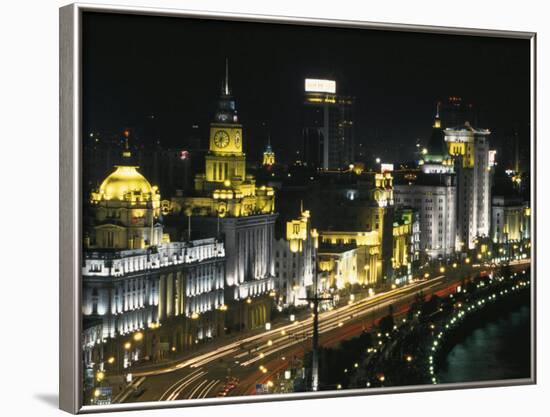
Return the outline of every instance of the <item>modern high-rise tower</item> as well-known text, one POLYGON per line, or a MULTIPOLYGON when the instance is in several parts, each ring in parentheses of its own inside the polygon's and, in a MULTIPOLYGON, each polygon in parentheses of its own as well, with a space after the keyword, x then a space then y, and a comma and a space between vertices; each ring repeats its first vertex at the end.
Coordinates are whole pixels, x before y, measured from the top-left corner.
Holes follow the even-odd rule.
POLYGON ((353 97, 336 95, 336 82, 331 80, 305 79, 305 87, 303 129, 303 144, 302 161, 305 165, 326 170, 334 170, 345 168, 355 162, 353 116, 354 101, 353 97))
POLYGON ((474 249, 476 237, 489 237, 490 221, 490 204, 491 200, 489 152, 489 142, 488 137, 491 132, 487 129, 480 129, 472 127, 467 121, 464 125, 444 130, 445 140, 447 142, 449 155, 454 161, 457 184, 457 230, 458 246, 462 249, 474 249))

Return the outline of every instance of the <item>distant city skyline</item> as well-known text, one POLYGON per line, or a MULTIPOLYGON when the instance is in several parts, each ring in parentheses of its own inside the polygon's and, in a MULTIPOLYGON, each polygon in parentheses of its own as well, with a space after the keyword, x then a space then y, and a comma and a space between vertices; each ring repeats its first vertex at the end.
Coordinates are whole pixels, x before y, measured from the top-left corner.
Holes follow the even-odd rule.
POLYGON ((192 124, 198 124, 200 133, 205 137, 224 75, 224 62, 228 58, 231 82, 244 132, 245 147, 252 158, 259 159, 270 134, 271 144, 282 163, 290 163, 301 140, 301 117, 305 77, 335 79, 337 93, 355 97, 355 141, 365 146, 374 155, 385 157, 384 151, 391 147, 394 160, 412 159, 416 139, 428 141, 437 102, 449 96, 461 96, 479 111, 480 127, 491 129, 496 146, 516 127, 524 137, 529 131, 529 41, 523 40, 330 28, 277 25, 273 24, 211 21, 175 18, 132 16, 86 13, 84 19, 84 131, 118 132, 128 127, 143 131, 148 116, 154 114, 159 139, 164 146, 181 146, 192 124))

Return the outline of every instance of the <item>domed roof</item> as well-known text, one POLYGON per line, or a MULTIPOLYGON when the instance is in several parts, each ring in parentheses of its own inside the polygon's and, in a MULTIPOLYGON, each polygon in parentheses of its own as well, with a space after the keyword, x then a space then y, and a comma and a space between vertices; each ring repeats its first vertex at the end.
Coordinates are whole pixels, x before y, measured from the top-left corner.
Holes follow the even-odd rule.
POLYGON ((434 156, 442 156, 446 154, 446 145, 443 130, 440 128, 434 127, 432 130, 432 134, 428 143, 428 154, 434 156))
POLYGON ((138 194, 142 200, 149 199, 158 192, 157 187, 152 187, 146 178, 138 172, 136 166, 116 166, 116 170, 112 173, 104 180, 99 189, 99 196, 107 200, 114 200, 112 199, 124 200, 128 199, 128 194, 130 192, 133 200, 138 194))

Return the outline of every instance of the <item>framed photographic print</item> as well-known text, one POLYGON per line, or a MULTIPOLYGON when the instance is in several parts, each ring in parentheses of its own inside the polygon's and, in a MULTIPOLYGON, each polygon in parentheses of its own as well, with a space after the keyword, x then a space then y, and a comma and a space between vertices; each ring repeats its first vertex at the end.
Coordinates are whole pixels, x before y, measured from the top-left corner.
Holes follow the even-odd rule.
POLYGON ((535 33, 531 33, 142 8, 74 4, 60 8, 60 407, 72 413, 359 395, 535 383, 535 65, 535 33))

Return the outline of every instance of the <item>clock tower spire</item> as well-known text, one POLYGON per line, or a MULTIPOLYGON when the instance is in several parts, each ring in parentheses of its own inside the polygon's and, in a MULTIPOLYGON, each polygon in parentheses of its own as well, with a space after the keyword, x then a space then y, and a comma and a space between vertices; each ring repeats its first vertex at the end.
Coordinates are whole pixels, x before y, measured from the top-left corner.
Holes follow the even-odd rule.
POLYGON ((214 123, 233 124, 238 124, 238 118, 235 101, 231 94, 231 91, 229 85, 229 63, 227 58, 225 64, 225 75, 221 87, 221 92, 214 117, 214 123))
POLYGON ((228 62, 228 58, 226 58, 225 63, 225 81, 222 90, 222 94, 226 96, 229 96, 230 94, 229 83, 229 77, 228 62))
MULTIPOLYGON (((221 217, 228 215, 236 217, 249 216, 260 214, 270 214, 274 212, 274 189, 265 185, 257 188, 254 176, 247 173, 246 166, 246 156, 243 151, 242 126, 239 122, 234 99, 229 88, 229 64, 226 59, 225 72, 214 118, 210 124, 209 150, 205 157, 205 172, 195 175, 195 191, 197 197, 184 198, 181 202, 183 209, 197 212, 201 215, 215 215, 221 217)), ((272 152, 272 163, 275 156, 272 152)))
POLYGON ((242 126, 239 122, 235 102, 229 86, 229 62, 226 58, 225 65, 225 72, 214 118, 210 125, 209 153, 206 157, 206 180, 211 182, 220 183, 230 182, 234 180, 244 180, 246 177, 246 168, 245 157, 242 146, 242 126))

